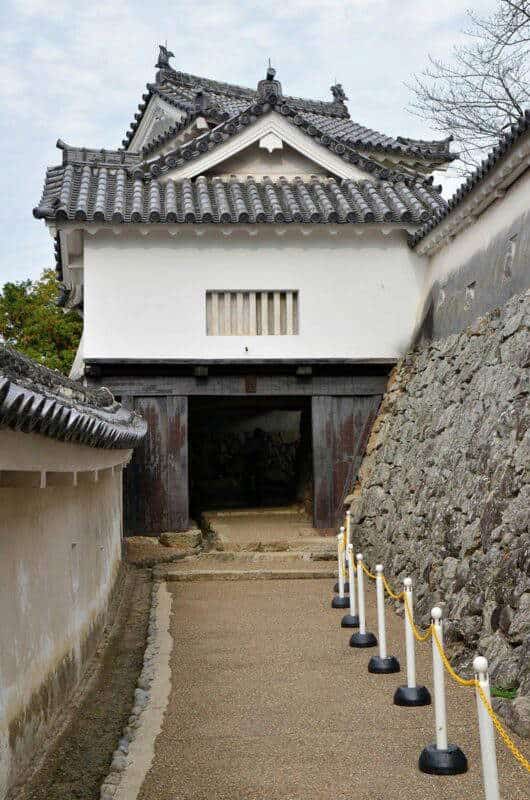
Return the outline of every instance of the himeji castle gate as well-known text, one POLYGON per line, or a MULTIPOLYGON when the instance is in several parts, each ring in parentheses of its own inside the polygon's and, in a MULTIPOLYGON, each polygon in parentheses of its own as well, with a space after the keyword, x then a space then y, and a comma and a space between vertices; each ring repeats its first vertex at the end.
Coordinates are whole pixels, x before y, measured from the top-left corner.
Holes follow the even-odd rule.
POLYGON ((149 84, 121 150, 96 150, 59 143, 63 164, 48 169, 42 198, 34 213, 45 220, 54 238, 64 308, 82 311, 85 329, 73 373, 92 384, 110 387, 124 405, 142 412, 150 430, 126 473, 126 522, 129 532, 148 533, 183 530, 202 508, 301 501, 311 505, 315 527, 325 530, 336 525, 345 495, 354 483, 359 463, 393 363, 412 338, 422 291, 424 259, 408 248, 407 237, 447 207, 430 175, 450 163, 449 141, 431 142, 384 136, 351 120, 341 84, 334 85, 330 102, 285 96, 272 68, 254 90, 193 76, 171 68, 169 52, 161 46, 155 82, 149 84))

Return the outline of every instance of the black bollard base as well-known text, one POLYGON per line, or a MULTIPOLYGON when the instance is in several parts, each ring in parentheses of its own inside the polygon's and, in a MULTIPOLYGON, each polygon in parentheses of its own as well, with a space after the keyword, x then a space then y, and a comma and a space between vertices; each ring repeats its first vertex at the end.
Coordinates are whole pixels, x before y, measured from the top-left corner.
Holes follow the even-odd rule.
POLYGON ((389 656, 382 658, 379 656, 375 656, 370 659, 368 666, 368 672, 375 674, 388 674, 400 672, 400 665, 398 660, 393 656, 389 656))
POLYGON ((466 773, 468 769, 468 764, 467 759, 461 749, 449 743, 447 749, 438 749, 433 743, 424 748, 421 753, 419 759, 419 770, 425 773, 436 775, 456 775, 466 773))
POLYGON ((358 632, 351 635, 349 643, 351 647, 358 648, 367 648, 377 646, 377 640, 373 633, 369 632, 362 633, 358 632))
POLYGON ((409 687, 407 686, 401 686, 395 691, 393 701, 395 705, 402 706, 416 707, 430 705, 431 703, 431 697, 428 689, 424 686, 409 687))
POLYGON ((349 607, 349 597, 341 597, 337 595, 333 597, 332 604, 332 608, 339 609, 344 609, 349 607))
POLYGON ((346 628, 359 628, 359 619, 357 615, 352 615, 349 613, 342 618, 341 623, 341 627, 346 628))
MULTIPOLYGON (((345 581, 344 589, 345 593, 349 593, 349 582, 347 581, 345 581)), ((333 591, 336 593, 340 592, 339 591, 339 586, 338 582, 336 582, 333 591)))

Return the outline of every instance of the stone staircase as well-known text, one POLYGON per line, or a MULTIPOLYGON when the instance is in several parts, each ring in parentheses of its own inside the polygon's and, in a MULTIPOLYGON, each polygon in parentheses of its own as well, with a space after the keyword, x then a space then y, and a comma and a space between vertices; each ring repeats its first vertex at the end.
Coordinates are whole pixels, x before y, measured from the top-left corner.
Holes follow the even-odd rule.
POLYGON ((301 509, 291 507, 275 509, 254 509, 205 513, 202 520, 202 527, 214 549, 187 556, 176 562, 156 565, 154 569, 154 578, 160 580, 175 581, 222 580, 228 581, 245 580, 293 580, 300 579, 333 578, 336 573, 335 538, 320 536, 301 509))

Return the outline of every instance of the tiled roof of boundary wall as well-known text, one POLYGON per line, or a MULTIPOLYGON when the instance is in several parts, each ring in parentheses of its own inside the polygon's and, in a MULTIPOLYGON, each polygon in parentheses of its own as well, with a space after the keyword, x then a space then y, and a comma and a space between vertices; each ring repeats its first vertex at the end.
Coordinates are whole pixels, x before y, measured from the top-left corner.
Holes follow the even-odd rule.
POLYGON ((481 163, 467 178, 448 201, 445 208, 441 207, 435 216, 409 237, 409 243, 413 248, 421 241, 465 201, 472 192, 493 170, 501 160, 505 156, 516 146, 518 142, 530 129, 530 109, 527 109, 515 123, 511 125, 509 131, 500 138, 498 143, 481 163))
POLYGON ((89 389, 57 372, 36 363, 10 346, 0 344, 0 428, 8 428, 28 433, 33 432, 63 441, 106 449, 127 449, 135 447, 145 436, 147 429, 146 423, 141 416, 122 407, 107 389, 89 389))

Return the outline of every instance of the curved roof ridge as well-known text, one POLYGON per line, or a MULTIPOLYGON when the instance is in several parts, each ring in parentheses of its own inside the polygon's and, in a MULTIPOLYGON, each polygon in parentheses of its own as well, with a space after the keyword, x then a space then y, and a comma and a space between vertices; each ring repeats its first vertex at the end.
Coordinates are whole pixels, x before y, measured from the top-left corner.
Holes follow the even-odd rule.
POLYGON ((90 389, 58 372, 38 364, 9 345, 0 344, 0 426, 25 432, 34 432, 57 439, 104 449, 128 449, 136 446, 146 434, 147 428, 146 422, 136 413, 123 408, 106 388, 90 389))
POLYGON ((409 240, 409 244, 414 247, 455 210, 467 197, 472 191, 493 169, 505 154, 506 155, 523 135, 530 130, 530 109, 526 109, 516 122, 511 125, 509 131, 501 135, 498 142, 481 162, 471 173, 456 190, 447 202, 445 209, 441 209, 438 215, 419 229, 409 240))
MULTIPOLYGON (((458 157, 450 152, 449 146, 451 138, 430 141, 399 136, 395 137, 386 135, 352 120, 346 104, 335 99, 330 101, 310 99, 287 95, 283 95, 283 100, 289 103, 291 107, 307 115, 317 115, 322 118, 321 123, 334 127, 336 135, 344 141, 350 138, 358 145, 366 148, 398 154, 415 156, 421 160, 445 163, 458 157)), ((122 142, 124 148, 129 147, 151 99, 155 95, 187 114, 194 113, 194 93, 201 90, 213 94, 218 102, 220 114, 227 113, 231 116, 244 110, 246 104, 252 104, 258 97, 257 89, 219 81, 172 69, 166 68, 157 72, 156 83, 148 83, 137 112, 122 142)), ((153 150, 148 142, 147 148, 153 150)))
MULTIPOLYGON (((196 138, 182 144, 170 152, 160 156, 144 165, 155 176, 179 167, 188 161, 210 151, 241 131, 263 114, 274 110, 286 117, 291 118, 293 123, 311 137, 317 139, 319 143, 346 161, 385 180, 399 181, 412 176, 403 170, 387 168, 324 131, 317 124, 308 121, 289 103, 288 98, 282 98, 276 103, 272 97, 267 100, 258 100, 240 112, 225 120, 196 138)), ((414 178, 426 182, 432 182, 432 178, 427 178, 415 174, 414 178)))

